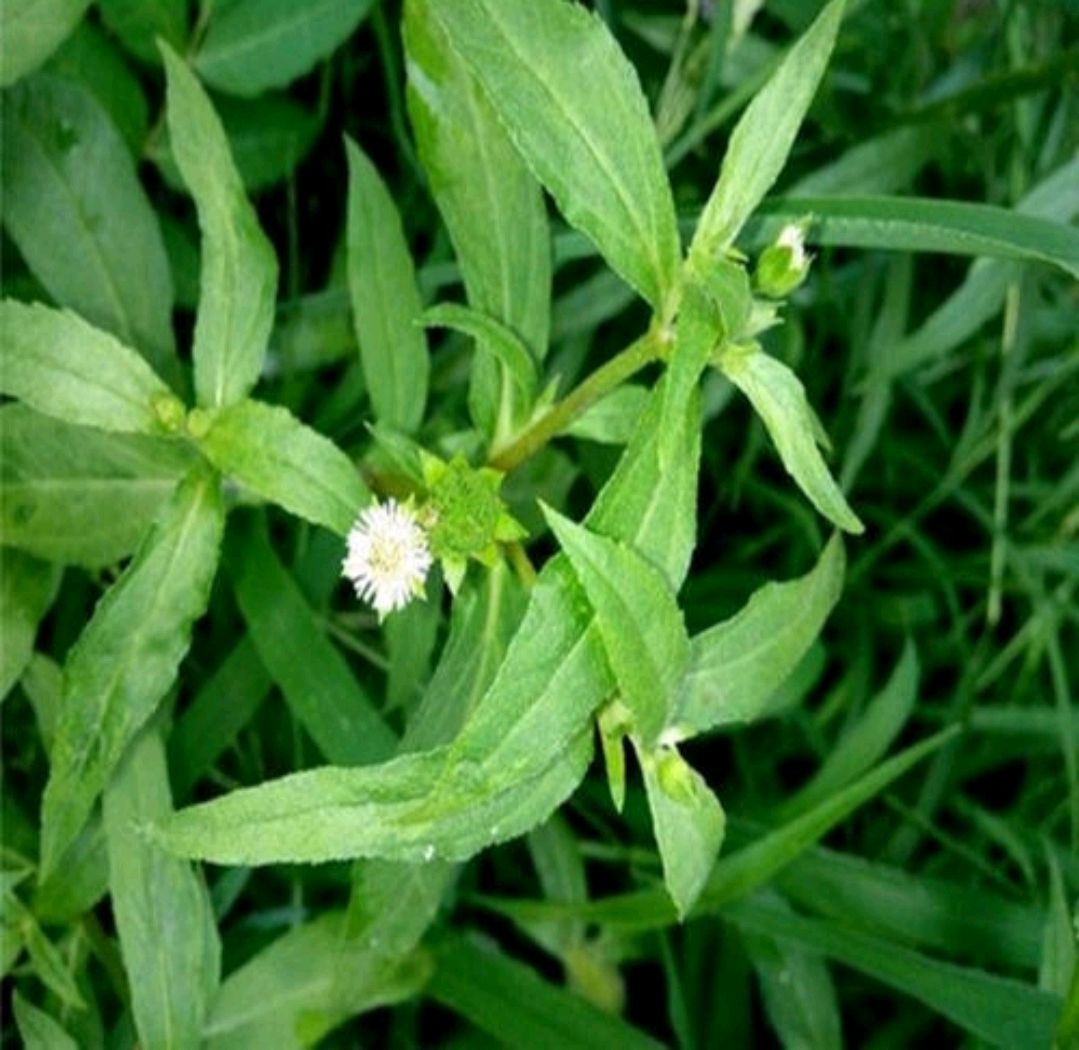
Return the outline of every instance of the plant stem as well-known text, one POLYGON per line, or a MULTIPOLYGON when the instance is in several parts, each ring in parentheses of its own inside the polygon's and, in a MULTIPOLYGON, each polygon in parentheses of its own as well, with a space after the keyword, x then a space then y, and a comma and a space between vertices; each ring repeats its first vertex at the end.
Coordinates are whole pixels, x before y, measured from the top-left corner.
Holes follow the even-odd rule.
POLYGON ((510 444, 494 453, 489 460, 489 465, 501 471, 508 472, 533 455, 597 401, 646 365, 661 357, 664 344, 662 331, 652 328, 590 375, 564 398, 514 439, 510 444))

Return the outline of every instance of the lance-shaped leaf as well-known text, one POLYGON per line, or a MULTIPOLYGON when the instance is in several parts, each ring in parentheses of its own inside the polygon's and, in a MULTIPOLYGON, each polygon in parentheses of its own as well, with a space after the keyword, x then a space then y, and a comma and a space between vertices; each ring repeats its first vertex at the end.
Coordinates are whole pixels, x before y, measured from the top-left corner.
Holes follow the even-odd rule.
POLYGON ((213 9, 206 34, 194 59, 195 67, 209 84, 223 91, 244 96, 255 96, 270 88, 282 87, 307 72, 348 38, 373 6, 373 0, 234 0, 213 9))
POLYGON ((89 0, 6 0, 0 9, 0 87, 6 87, 42 64, 77 25, 89 4, 89 0))
POLYGON ((769 583, 757 590, 735 616, 695 636, 691 642, 691 657, 674 723, 696 733, 733 722, 750 722, 760 716, 769 698, 795 668, 811 646, 841 593, 845 561, 842 543, 837 533, 828 543, 812 571, 792 581, 769 583))
POLYGON ((632 717, 632 728, 650 748, 667 722, 673 703, 675 687, 683 673, 689 653, 689 642, 680 610, 665 578, 655 567, 626 545, 599 535, 544 507, 545 517, 566 554, 596 616, 604 649, 625 705, 632 717))
POLYGON ((169 855, 141 833, 144 824, 172 811, 163 745, 155 727, 147 727, 126 753, 104 795, 104 816, 109 862, 109 888, 125 969, 130 985, 132 1010, 141 1046, 193 1050, 201 1045, 203 1024, 217 987, 220 969, 220 945, 209 899, 201 878, 188 862, 169 855))
POLYGON ((686 289, 668 370, 652 391, 646 410, 614 473, 604 487, 585 522, 590 529, 628 544, 663 571, 672 589, 678 589, 685 576, 696 540, 697 479, 700 454, 700 405, 697 381, 720 334, 721 321, 707 293, 691 284, 686 289))
POLYGON ((140 355, 69 311, 7 299, 0 303, 0 393, 15 397, 41 412, 68 422, 114 431, 152 434, 165 432, 157 407, 178 403, 169 390, 140 355))
MULTIPOLYGON (((419 154, 428 176, 430 189, 452 240, 471 307, 496 319, 517 335, 538 359, 545 355, 548 340, 551 280, 550 233, 541 189, 513 145, 474 76, 452 47, 430 12, 428 0, 410 0, 405 5, 404 38, 408 76, 407 102, 419 154)), ((516 424, 531 407, 529 393, 513 386, 506 371, 484 355, 473 361, 469 402, 476 420, 490 439, 501 427, 516 424)))
POLYGON ((346 139, 349 179, 347 233, 348 255, 348 280, 355 330, 366 380, 377 420, 408 433, 414 431, 422 420, 427 394, 429 363, 425 336, 418 323, 422 310, 413 263, 393 199, 372 163, 353 141, 346 139))
POLYGON ((401 860, 465 859, 486 846, 519 835, 547 817, 580 781, 591 755, 590 714, 613 686, 590 610, 582 609, 569 565, 557 558, 537 580, 524 620, 490 688, 452 743, 423 752, 406 754, 378 766, 356 769, 328 767, 291 776, 180 811, 160 826, 163 843, 183 855, 227 863, 252 864, 372 856, 401 860))
POLYGON ((848 532, 860 535, 865 527, 854 514, 832 476, 818 448, 820 425, 809 404, 802 383, 788 367, 755 346, 736 347, 726 349, 720 360, 720 369, 749 399, 773 441, 785 468, 818 511, 834 524, 848 532))
POLYGON ((245 193, 231 156, 227 137, 208 97, 183 60, 162 43, 167 83, 167 120, 173 156, 196 205, 202 237, 200 290, 193 345, 196 395, 201 406, 225 407, 240 400, 251 390, 259 376, 273 320, 277 270, 275 254, 245 193))
POLYGON ((15 992, 12 1001, 15 1023, 26 1050, 78 1050, 78 1044, 52 1016, 39 1009, 15 992))
POLYGON ((370 502, 370 495, 353 463, 332 441, 297 420, 287 409, 248 399, 212 415, 208 429, 198 442, 208 459, 224 473, 262 497, 311 522, 345 536, 361 507, 370 502))
POLYGON ((479 82, 526 162, 555 199, 565 217, 594 241, 608 263, 658 311, 675 287, 680 263, 680 246, 671 192, 648 108, 634 70, 602 21, 575 3, 553 0, 507 3, 496 0, 428 0, 428 11, 479 82), (587 89, 582 84, 582 71, 587 71, 587 89))
POLYGON ((178 665, 189 645, 193 622, 205 609, 218 558, 223 522, 223 509, 218 476, 198 466, 185 479, 124 572, 97 605, 92 618, 67 657, 64 672, 63 705, 51 753, 51 770, 43 801, 42 870, 47 877, 84 824, 96 800, 132 739, 153 713, 174 678, 178 665))
POLYGON ((718 179, 699 222, 689 253, 691 267, 700 269, 731 245, 744 224, 780 174, 830 57, 843 13, 845 0, 832 0, 807 32, 791 49, 771 78, 742 115, 731 137, 718 179))
POLYGON ((634 741, 643 773, 653 827, 662 860, 665 883, 680 919, 684 919, 696 901, 711 871, 723 840, 725 829, 725 814, 718 800, 700 775, 690 767, 674 748, 660 748, 654 752, 634 741))
POLYGON ((54 566, 44 563, 17 550, 4 547, 0 549, 0 635, 3 639, 3 645, 0 649, 0 702, 4 699, 30 661, 38 625, 52 603, 59 585, 60 571, 54 566))
POLYGON ((194 461, 194 454, 188 445, 165 439, 115 434, 62 423, 14 402, 0 408, 0 541, 47 560, 95 569, 112 564, 133 552, 162 505, 194 461))
POLYGON ((3 221, 31 270, 57 303, 69 307, 144 355, 164 375, 172 379, 177 362, 171 323, 172 281, 159 222, 139 181, 129 148, 93 93, 79 80, 42 73, 19 85, 6 99, 1 162, 5 194, 3 221))

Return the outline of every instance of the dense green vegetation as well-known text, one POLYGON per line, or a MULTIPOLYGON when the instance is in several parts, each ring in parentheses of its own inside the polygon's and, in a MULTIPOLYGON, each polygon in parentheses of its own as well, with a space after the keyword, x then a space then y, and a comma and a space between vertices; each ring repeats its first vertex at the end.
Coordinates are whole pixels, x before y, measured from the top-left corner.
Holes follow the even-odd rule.
POLYGON ((0 16, 3 260, 0 341, 0 645, 4 1045, 38 1047, 724 1047, 1079 1046, 1079 707, 1079 230, 1079 4, 1062 0, 596 0, 594 16, 567 0, 9 0, 0 16), (422 537, 426 596, 384 616, 340 577, 360 511, 393 499, 422 537))

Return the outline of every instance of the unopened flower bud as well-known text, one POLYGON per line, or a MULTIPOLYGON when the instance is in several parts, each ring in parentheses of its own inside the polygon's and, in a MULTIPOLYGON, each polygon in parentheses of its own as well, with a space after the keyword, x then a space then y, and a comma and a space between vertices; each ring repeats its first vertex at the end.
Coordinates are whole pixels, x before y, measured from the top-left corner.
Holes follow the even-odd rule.
POLYGON ((780 233, 775 243, 764 250, 758 260, 755 275, 755 283, 759 292, 768 298, 777 299, 784 298, 802 284, 808 274, 812 259, 805 250, 803 225, 789 223, 780 233))

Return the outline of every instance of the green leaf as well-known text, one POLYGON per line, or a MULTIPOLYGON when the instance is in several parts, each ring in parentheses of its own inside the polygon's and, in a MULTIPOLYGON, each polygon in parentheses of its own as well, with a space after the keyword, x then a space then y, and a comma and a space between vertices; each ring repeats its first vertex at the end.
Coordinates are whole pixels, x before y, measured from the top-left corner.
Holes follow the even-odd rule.
POLYGON ((21 85, 5 98, 2 171, 5 193, 3 222, 29 267, 57 303, 71 308, 141 353, 166 376, 175 368, 175 348, 171 325, 173 294, 171 277, 158 220, 138 179, 133 158, 116 128, 89 90, 77 81, 42 73, 21 85))
POLYGON ((621 1050, 658 1050, 660 1044, 623 1020, 540 978, 532 969, 496 950, 460 937, 447 938, 436 951, 436 968, 428 989, 431 996, 501 1042, 511 1033, 513 1045, 522 1050, 594 1050, 599 1047, 617 1047, 621 1050))
POLYGON ((730 347, 723 352, 719 364, 722 371, 747 397, 762 420, 787 471, 820 513, 845 531, 857 534, 864 532, 864 526, 853 513, 831 475, 818 447, 819 426, 806 398, 804 387, 794 373, 785 365, 756 347, 730 347))
MULTIPOLYGON (((824 1050, 840 1050, 843 1046, 841 1022, 835 987, 826 963, 816 955, 801 946, 764 935, 744 932, 743 940, 760 982, 763 1002, 770 1022, 784 1047, 803 1047, 824 1050)), ((778 894, 761 891, 762 898, 766 892, 770 907, 789 913, 789 907, 778 894)))
POLYGON ((254 643, 246 636, 237 644, 203 685, 177 721, 168 738, 168 754, 171 777, 177 797, 184 797, 201 776, 206 773, 243 727, 248 723, 271 690, 272 679, 260 660, 254 643))
POLYGON ((32 71, 44 62, 49 56, 75 28, 89 4, 89 0, 5 0, 0 17, 0 87, 6 87, 32 71))
POLYGON ((199 1048, 203 1025, 219 982, 220 944, 206 888, 191 865, 164 852, 141 833, 143 825, 172 811, 164 751, 158 731, 149 726, 131 746, 104 793, 104 815, 109 861, 109 887, 125 970, 130 984, 132 1010, 141 1045, 149 1047, 199 1048))
POLYGON ((28 956, 31 971, 67 1008, 82 1009, 86 1006, 72 971, 72 963, 43 932, 35 916, 15 894, 10 880, 0 889, 0 898, 5 940, 9 937, 7 929, 14 929, 28 956))
POLYGON ((730 247, 742 227, 779 176, 829 60, 844 11, 845 0, 832 0, 802 38, 795 44, 743 114, 730 139, 717 182, 701 216, 689 253, 690 266, 700 271, 712 259, 730 247))
POLYGON ((1079 230, 1070 225, 987 204, 905 197, 787 197, 763 205, 758 214, 762 221, 755 228, 753 241, 764 243, 773 238, 785 223, 812 216, 808 240, 815 244, 901 251, 983 256, 1022 261, 1039 261, 1053 265, 1079 278, 1079 230))
POLYGON ((355 143, 346 138, 349 173, 347 236, 348 250, 348 280, 356 337, 376 419, 409 434, 417 429, 423 417, 430 368, 425 336, 419 325, 422 310, 413 264, 393 200, 371 162, 355 143))
POLYGON ((592 530, 628 544, 663 571, 672 589, 677 591, 685 577, 696 540, 697 479, 700 454, 700 403, 697 381, 718 338, 720 321, 708 296, 693 285, 686 287, 668 370, 654 388, 640 423, 610 479, 601 491, 585 523, 592 530))
POLYGON ((635 433, 645 412, 650 392, 641 386, 634 384, 626 384, 616 389, 593 405, 562 433, 581 439, 607 444, 627 444, 635 433))
MULTIPOLYGON (((227 138, 235 166, 245 187, 252 191, 264 189, 286 178, 305 157, 314 143, 322 125, 320 117, 285 95, 272 94, 252 99, 222 98, 216 100, 215 105, 227 138)), ((149 152, 168 183, 180 191, 187 189, 171 152, 167 130, 153 141, 149 152)))
POLYGON ((689 654, 689 643, 681 612, 664 576, 631 548, 581 527, 544 505, 545 516, 595 612, 604 649, 623 701, 631 716, 631 727, 650 749, 667 722, 673 706, 674 688, 681 679, 689 654))
POLYGON ((191 448, 178 442, 141 436, 112 434, 59 422, 17 403, 0 407, 0 541, 47 560, 94 569, 109 565, 131 553, 158 513, 160 507, 195 460, 191 448))
POLYGON ((161 57, 156 42, 160 38, 175 49, 182 49, 187 36, 187 0, 98 0, 98 6, 105 24, 133 54, 144 61, 157 64, 161 57))
POLYGON ((612 688, 596 629, 574 597, 575 585, 568 566, 559 560, 539 575, 526 615, 491 686, 452 743, 364 769, 327 768, 300 773, 180 811, 161 826, 162 841, 179 853, 223 863, 264 863, 372 856, 401 860, 465 859, 482 848, 522 833, 544 820, 579 782, 591 756, 590 714, 612 688))
POLYGON ((13 992, 12 1003, 15 1022, 25 1050, 78 1050, 77 1043, 52 1016, 32 1005, 17 992, 13 992))
POLYGON ((681 920, 687 916, 697 899, 712 869, 723 840, 726 820, 721 804, 700 775, 690 767, 674 748, 662 747, 652 752, 634 740, 642 770, 656 838, 662 860, 665 883, 681 920))
POLYGON ((569 222, 591 237, 608 263, 660 313, 665 308, 678 280, 680 246, 671 192, 645 99, 634 70, 601 20, 574 3, 552 0, 506 3, 495 0, 428 0, 428 12, 475 76, 527 164, 550 193, 569 222), (588 90, 582 90, 582 70, 588 70, 588 90))
POLYGON ((811 572, 790 582, 770 583, 757 590, 738 614, 691 639, 691 655, 680 704, 672 721, 697 732, 733 722, 751 722, 760 716, 769 698, 795 668, 815 640, 841 592, 845 561, 842 543, 837 533, 829 542, 811 572))
POLYGON ((86 820, 95 801, 139 728, 147 722, 175 677, 177 666, 188 648, 193 623, 205 609, 218 558, 224 516, 218 479, 203 468, 196 466, 181 485, 119 579, 104 595, 65 662, 63 707, 50 757, 51 770, 43 801, 42 872, 47 878, 86 820))
POLYGON ((1 547, 0 552, 0 636, 4 640, 0 652, 0 702, 7 695, 30 661, 39 624, 54 599, 60 578, 56 568, 11 548, 1 547))
POLYGON ((206 94, 184 62, 166 45, 162 45, 167 81, 167 121, 173 155, 196 204, 202 236, 200 292, 193 347, 196 392, 200 405, 218 407, 234 404, 248 394, 259 377, 274 316, 277 264, 272 245, 263 232, 234 165, 225 132, 206 94))
POLYGON ((360 510, 371 498, 355 466, 336 445, 292 416, 285 408, 248 399, 214 414, 207 431, 198 438, 199 447, 218 469, 260 496, 282 506, 291 513, 345 536, 360 510))
POLYGON ((92 426, 111 431, 154 434, 166 432, 158 408, 178 402, 142 357, 106 333, 84 321, 74 313, 37 304, 26 305, 11 299, 0 301, 0 393, 16 397, 38 411, 71 423, 92 426))
POLYGON ((755 897, 724 909, 724 915, 741 928, 799 946, 853 968, 919 1000, 990 1045, 1010 1050, 1050 1046, 1061 1001, 1056 998, 1018 981, 932 959, 885 940, 829 922, 801 917, 755 897))
POLYGON ((908 640, 901 657, 884 688, 869 704, 856 723, 842 735, 812 779, 780 808, 782 814, 789 815, 812 807, 843 787, 883 757, 905 725, 915 705, 919 680, 919 662, 913 641, 908 640))
POLYGON ((123 53, 105 33, 90 22, 83 22, 49 61, 46 72, 78 82, 91 93, 122 137, 131 155, 138 158, 149 129, 149 104, 139 79, 126 62, 123 53))
POLYGON ((283 87, 308 71, 348 39, 372 7, 373 0, 228 0, 214 8, 206 34, 194 59, 195 67, 207 83, 225 92, 252 97, 270 88, 283 87))
POLYGON ((278 1050, 302 1050, 315 1044, 328 1031, 351 1014, 392 1004, 416 995, 430 974, 430 964, 421 956, 385 970, 372 981, 356 981, 351 987, 351 999, 343 1005, 334 995, 335 979, 350 962, 342 947, 346 917, 339 911, 327 911, 310 923, 294 927, 233 972, 222 985, 203 1035, 207 1050, 243 1050, 271 1046, 278 1050))
POLYGON ((252 643, 270 676, 278 684, 289 706, 320 749, 331 761, 349 766, 388 758, 396 748, 396 737, 377 712, 370 697, 353 676, 346 661, 327 638, 324 629, 292 577, 277 558, 270 546, 264 523, 254 523, 247 517, 238 520, 229 536, 226 563, 252 643))
MULTIPOLYGON (((431 15, 428 0, 410 0, 405 5, 404 38, 408 76, 407 102, 420 158, 427 173, 430 188, 452 241, 471 307, 496 319, 517 335, 536 358, 542 359, 547 349, 551 284, 550 234, 541 189, 510 140, 478 84, 431 15)), ((473 361, 470 398, 476 420, 494 444, 504 437, 499 431, 520 421, 530 406, 495 362, 480 356, 473 361)))
POLYGON ((489 353, 500 361, 526 401, 534 394, 537 382, 536 366, 527 347, 514 332, 496 319, 478 310, 454 303, 443 303, 427 309, 422 315, 422 321, 427 326, 451 328, 474 339, 479 348, 489 353))

